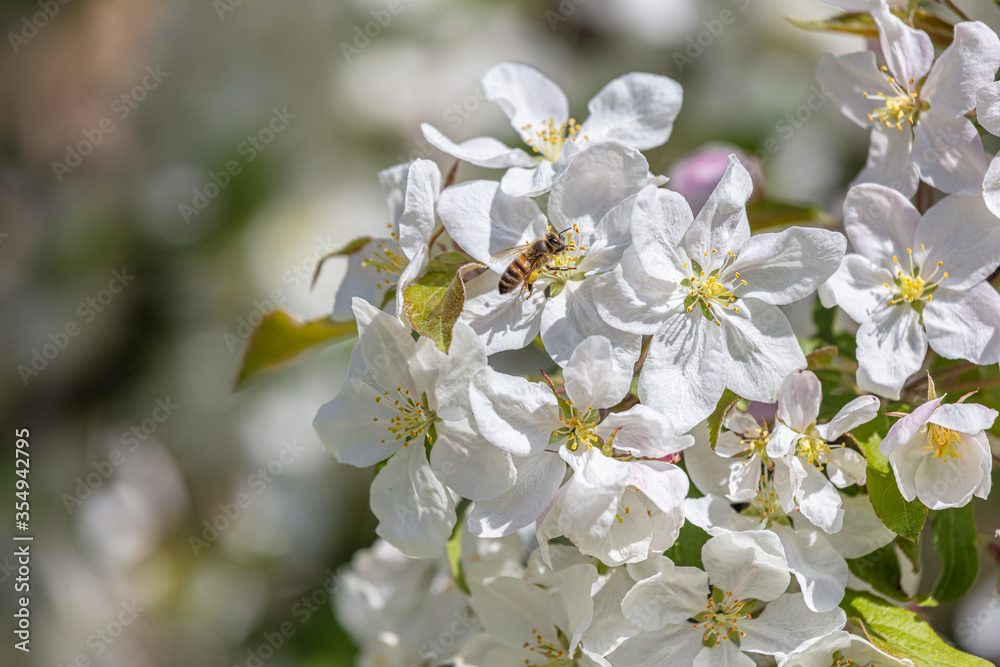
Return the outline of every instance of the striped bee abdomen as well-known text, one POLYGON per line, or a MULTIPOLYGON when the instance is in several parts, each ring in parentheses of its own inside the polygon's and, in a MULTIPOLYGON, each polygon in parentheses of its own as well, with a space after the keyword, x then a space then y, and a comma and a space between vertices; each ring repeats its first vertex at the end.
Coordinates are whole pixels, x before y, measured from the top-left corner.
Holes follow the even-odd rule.
POLYGON ((523 254, 517 256, 511 263, 500 277, 499 284, 499 294, 506 294, 512 291, 520 285, 531 270, 531 264, 523 254))

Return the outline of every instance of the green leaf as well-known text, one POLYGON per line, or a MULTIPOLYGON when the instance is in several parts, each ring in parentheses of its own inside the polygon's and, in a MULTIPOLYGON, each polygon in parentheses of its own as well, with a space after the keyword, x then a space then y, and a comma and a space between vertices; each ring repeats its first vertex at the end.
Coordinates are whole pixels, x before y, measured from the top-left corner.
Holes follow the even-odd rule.
POLYGON ((372 240, 372 237, 364 236, 353 240, 344 246, 323 256, 318 260, 312 276, 311 287, 314 286, 323 266, 328 259, 339 256, 347 256, 355 253, 359 251, 368 243, 372 240))
MULTIPOLYGON (((843 13, 827 19, 817 20, 803 20, 786 17, 789 22, 800 28, 811 31, 848 33, 862 36, 871 39, 879 39, 878 27, 871 15, 867 13, 843 13)), ((941 46, 949 46, 953 40, 954 26, 942 19, 922 9, 918 9, 913 15, 912 27, 927 32, 935 44, 941 46)), ((903 12, 896 11, 896 16, 903 16, 903 12)), ((904 16, 904 21, 908 22, 904 16)))
POLYGON ((957 600, 971 588, 977 577, 979 569, 979 558, 975 543, 976 539, 976 527, 973 506, 971 502, 963 507, 934 511, 932 515, 932 532, 934 549, 942 560, 942 569, 931 595, 942 602, 957 600))
POLYGON ((674 544, 665 553, 677 566, 691 566, 704 569, 701 553, 703 547, 710 537, 704 530, 686 520, 674 544))
POLYGON ((816 224, 832 223, 834 219, 821 208, 813 206, 808 207, 771 200, 764 199, 751 202, 747 205, 746 210, 751 229, 755 232, 772 227, 785 226, 797 223, 816 224))
POLYGON ((888 458, 880 452, 881 436, 876 434, 859 443, 867 459, 867 482, 870 500, 876 513, 886 526, 896 533, 914 542, 918 540, 928 512, 927 508, 917 500, 907 502, 901 495, 888 458))
POLYGON ((916 667, 992 667, 989 662, 962 652, 949 646, 938 636, 927 622, 911 611, 896 606, 871 594, 848 589, 840 606, 850 619, 862 628, 870 641, 883 651, 898 658, 906 658, 912 661, 916 667))
POLYGON ((899 601, 909 601, 910 597, 903 591, 900 585, 901 575, 901 568, 892 543, 883 547, 860 558, 847 560, 848 567, 853 574, 869 584, 877 591, 899 601))
POLYGON ((462 536, 465 523, 464 518, 466 509, 471 502, 464 498, 456 509, 458 519, 451 535, 446 543, 446 554, 454 580, 461 590, 470 595, 469 587, 462 562, 462 536))
POLYGON ((281 310, 276 310, 266 316, 257 328, 251 333, 241 367, 235 383, 236 390, 244 387, 259 374, 281 363, 291 360, 309 348, 335 338, 344 338, 357 332, 355 321, 343 322, 335 322, 328 318, 303 323, 297 321, 281 310))
POLYGON ((921 545, 920 540, 916 542, 897 536, 894 542, 900 549, 911 564, 915 572, 919 572, 922 566, 921 561, 921 545))
POLYGON ((466 272, 484 265, 472 263, 459 268, 453 275, 436 272, 427 275, 405 289, 403 296, 405 310, 410 323, 419 334, 431 339, 442 351, 447 352, 450 347, 453 327, 462 311, 466 295, 463 277, 466 272), (439 284, 442 276, 451 276, 445 284, 439 284))
POLYGON ((709 416, 708 421, 709 434, 711 446, 713 450, 715 449, 722 426, 725 419, 728 414, 740 399, 739 396, 727 388, 720 400, 714 412, 709 416))

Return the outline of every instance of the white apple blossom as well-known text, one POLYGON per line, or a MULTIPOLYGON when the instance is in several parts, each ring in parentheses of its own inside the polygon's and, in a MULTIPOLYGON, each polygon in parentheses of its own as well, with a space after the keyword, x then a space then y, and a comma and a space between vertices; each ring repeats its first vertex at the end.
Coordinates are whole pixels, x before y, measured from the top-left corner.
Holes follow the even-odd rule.
POLYGON ((1000 63, 1000 38, 982 22, 962 22, 955 26, 954 41, 935 62, 933 45, 928 34, 904 24, 884 3, 870 9, 879 29, 880 45, 887 64, 879 70, 874 52, 859 52, 837 57, 830 54, 822 55, 816 76, 847 117, 862 127, 873 127, 867 165, 854 183, 874 182, 892 187, 910 198, 916 191, 918 179, 947 193, 975 195, 980 193, 987 167, 982 142, 973 124, 964 116, 976 107, 978 90, 993 81, 1000 63))
POLYGON ((989 443, 984 431, 992 426, 998 414, 996 410, 978 404, 966 403, 942 404, 944 396, 929 400, 902 418, 891 427, 881 444, 882 453, 888 456, 901 493, 908 502, 917 497, 924 505, 933 510, 965 506, 974 497, 987 498, 991 487, 992 457, 989 443))
POLYGON ((362 245, 348 249, 348 269, 335 297, 332 316, 336 320, 351 319, 353 298, 358 297, 382 307, 395 298, 397 318, 403 313, 402 292, 427 265, 429 251, 427 246, 436 225, 435 206, 442 188, 442 175, 436 164, 429 160, 417 159, 410 163, 397 165, 378 174, 390 211, 390 221, 387 225, 389 236, 369 239, 362 245))
POLYGON ((457 145, 431 125, 423 124, 422 130, 427 140, 441 150, 461 160, 483 167, 508 169, 501 182, 504 193, 514 196, 536 196, 548 191, 566 172, 567 168, 584 147, 604 141, 617 141, 639 150, 656 148, 668 140, 682 103, 683 91, 678 83, 667 77, 643 73, 630 73, 608 83, 588 104, 589 117, 582 125, 570 116, 565 95, 557 85, 531 66, 507 61, 494 67, 483 75, 482 83, 486 98, 497 103, 508 117, 513 128, 537 155, 533 156, 518 148, 511 148, 493 138, 480 136, 457 145))
POLYGON ((531 198, 509 196, 493 181, 471 181, 447 189, 442 195, 438 211, 450 236, 475 259, 492 269, 468 282, 468 296, 462 316, 482 337, 488 353, 524 347, 539 335, 553 360, 564 366, 579 343, 591 335, 601 335, 612 340, 619 365, 630 369, 640 354, 640 336, 613 329, 598 316, 592 301, 593 276, 613 268, 630 242, 629 223, 634 195, 648 183, 648 164, 640 152, 619 143, 606 143, 583 150, 552 190, 548 203, 548 219, 531 198), (503 295, 498 292, 499 279, 513 258, 495 261, 490 257, 508 248, 519 247, 551 232, 569 231, 565 239, 573 244, 542 267, 531 292, 518 290, 503 295))
POLYGON ((355 299, 354 308, 360 338, 352 356, 348 378, 338 395, 320 408, 313 425, 328 450, 341 462, 363 468, 389 459, 372 482, 371 507, 379 519, 378 534, 410 556, 427 557, 441 553, 456 521, 455 501, 449 488, 470 499, 494 497, 510 489, 517 475, 510 455, 492 446, 477 432, 468 399, 469 380, 476 371, 486 366, 486 353, 474 332, 464 325, 456 324, 449 354, 442 353, 430 339, 422 338, 415 343, 403 323, 360 299, 355 299), (434 436, 428 461, 424 442, 432 432, 434 436))
POLYGON ((471 667, 501 667, 513 665, 558 665, 562 667, 608 667, 607 661, 587 647, 586 634, 594 620, 594 602, 592 591, 598 579, 597 569, 590 563, 576 563, 547 576, 544 587, 522 578, 502 576, 471 584, 470 603, 486 632, 466 648, 459 663, 471 667))
POLYGON ((687 492, 687 478, 679 468, 664 460, 693 443, 689 436, 677 436, 669 419, 642 405, 601 418, 601 411, 620 403, 628 392, 632 374, 616 365, 609 340, 593 335, 578 346, 564 371, 565 398, 555 394, 549 386, 484 368, 473 376, 470 391, 472 409, 482 434, 497 447, 510 453, 516 462, 545 474, 522 474, 520 465, 515 486, 503 495, 477 503, 469 519, 469 530, 479 536, 506 535, 545 514, 537 530, 544 549, 549 538, 566 534, 585 552, 613 564, 645 558, 651 548, 669 548, 682 522, 678 509, 687 492), (567 462, 574 474, 560 491, 567 462))
POLYGON ((665 558, 658 572, 636 583, 622 601, 622 608, 626 618, 645 632, 625 641, 607 659, 615 667, 652 667, 667 664, 680 667, 751 666, 757 663, 748 653, 770 655, 789 652, 808 640, 823 636, 843 627, 847 617, 840 608, 822 613, 813 612, 805 605, 802 595, 785 593, 791 578, 784 550, 778 538, 769 530, 726 533, 709 539, 701 550, 705 571, 692 567, 678 567, 665 558), (755 613, 758 602, 768 602, 762 613, 755 613))
POLYGON ((858 665, 858 667, 913 667, 913 662, 905 658, 896 658, 885 653, 863 638, 844 631, 839 630, 823 637, 807 642, 788 655, 779 655, 778 667, 830 667, 830 665, 858 665))
POLYGON ((985 280, 1000 264, 1000 223, 987 209, 981 197, 947 196, 921 216, 911 203, 898 192, 875 183, 852 187, 844 204, 845 229, 855 252, 848 254, 836 274, 819 291, 824 307, 838 306, 860 326, 857 336, 858 385, 864 390, 897 399, 906 379, 921 369, 928 346, 943 358, 968 360, 978 364, 992 364, 1000 360, 1000 296, 985 280))
POLYGON ((360 649, 359 664, 388 667, 410 667, 415 664, 431 666, 451 664, 451 657, 482 629, 466 598, 455 583, 445 559, 429 560, 412 559, 382 540, 377 540, 374 545, 355 554, 349 567, 339 572, 334 597, 336 614, 339 622, 350 634, 360 649))
POLYGON ((726 387, 750 400, 773 402, 784 377, 793 370, 805 367, 806 360, 779 305, 789 304, 810 294, 836 270, 847 244, 841 234, 824 230, 793 227, 779 233, 752 236, 744 207, 753 190, 751 178, 736 156, 731 156, 726 174, 696 218, 681 195, 649 185, 637 196, 632 216, 632 245, 614 271, 598 277, 594 293, 598 312, 609 325, 622 330, 653 337, 639 380, 639 397, 643 403, 668 415, 679 430, 689 429, 711 414, 726 387))

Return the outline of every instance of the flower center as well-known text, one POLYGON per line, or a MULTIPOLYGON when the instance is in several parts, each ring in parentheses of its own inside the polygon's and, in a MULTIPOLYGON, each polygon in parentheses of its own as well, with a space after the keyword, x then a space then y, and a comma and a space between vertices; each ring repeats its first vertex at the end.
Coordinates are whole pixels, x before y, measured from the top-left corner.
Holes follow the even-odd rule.
POLYGON ((796 446, 796 454, 800 456, 806 457, 809 464, 814 466, 821 471, 829 459, 830 449, 829 444, 821 438, 814 436, 805 436, 798 440, 796 446))
MULTIPOLYGON (((574 118, 570 118, 569 121, 557 126, 553 118, 543 122, 541 128, 534 131, 535 137, 527 139, 526 143, 537 153, 547 160, 554 163, 559 159, 563 145, 566 141, 575 139, 577 133, 581 130, 582 126, 576 122, 574 118)), ((532 123, 522 126, 522 130, 532 130, 532 123)))
MULTIPOLYGON (((937 273, 942 270, 943 262, 938 260, 932 273, 926 276, 922 276, 922 267, 914 263, 912 249, 908 248, 907 253, 909 260, 909 272, 905 273, 900 267, 897 256, 893 256, 893 263, 896 267, 895 288, 884 282, 885 287, 894 291, 893 296, 889 301, 889 305, 901 305, 908 304, 921 312, 925 301, 930 302, 933 298, 933 294, 941 283, 950 276, 947 271, 942 271, 940 278, 937 273)), ((919 247, 923 252, 925 248, 922 243, 919 247)))
MULTIPOLYGON (((748 283, 740 278, 740 274, 736 272, 731 283, 722 277, 723 273, 736 259, 737 255, 730 251, 726 251, 727 258, 720 267, 712 269, 711 264, 718 253, 717 248, 703 254, 709 262, 708 268, 703 268, 701 264, 692 258, 689 263, 684 263, 683 268, 692 270, 692 277, 681 281, 681 285, 689 289, 689 293, 684 302, 684 306, 687 312, 692 312, 697 306, 706 318, 721 326, 720 322, 714 313, 713 306, 719 306, 728 309, 737 299, 732 290, 748 283)), ((739 308, 734 306, 733 311, 739 314, 739 308)))
POLYGON ((589 449, 602 444, 601 440, 593 431, 599 419, 599 412, 595 410, 589 410, 581 414, 571 407, 569 416, 559 415, 559 419, 562 425, 552 433, 552 439, 562 440, 564 437, 567 441, 567 448, 571 451, 576 451, 582 445, 589 449))
MULTIPOLYGON (((414 400, 410 395, 410 390, 397 387, 393 395, 387 390, 375 398, 376 403, 392 405, 398 413, 390 418, 387 429, 397 441, 403 439, 405 448, 412 441, 424 436, 437 419, 435 412, 428 408, 426 393, 422 396, 421 400, 414 400)), ((373 417, 374 422, 385 421, 377 417, 373 417)), ((385 437, 381 442, 386 443, 385 437)))
POLYGON ((723 592, 719 589, 713 589, 712 593, 708 598, 706 610, 695 617, 696 622, 692 627, 697 629, 700 625, 704 630, 703 641, 705 646, 710 647, 719 646, 721 642, 731 640, 737 642, 740 638, 745 636, 745 632, 739 630, 738 622, 742 618, 748 619, 752 616, 746 612, 754 606, 754 601, 745 601, 734 598, 732 592, 723 592))
MULTIPOLYGON (((766 448, 771 436, 768 431, 766 421, 762 420, 760 427, 755 428, 753 433, 744 433, 740 441, 740 445, 747 445, 743 455, 748 459, 755 457, 760 457, 766 460, 767 458, 766 448)), ((748 463, 744 460, 743 465, 748 463)))
POLYGON ((963 458, 955 446, 962 443, 962 439, 960 434, 953 430, 934 424, 928 424, 927 431, 927 444, 924 448, 929 451, 933 451, 932 458, 938 458, 947 463, 948 457, 960 459, 963 458))
MULTIPOLYGON (((362 260, 361 267, 374 267, 378 275, 385 274, 392 277, 398 277, 409 263, 406 257, 400 253, 388 246, 384 240, 380 240, 372 257, 362 260)), ((393 284, 392 280, 386 278, 377 285, 380 291, 393 284)))
MULTIPOLYGON (((887 67, 883 66, 881 70, 886 75, 886 79, 892 90, 893 94, 889 95, 879 92, 872 95, 866 92, 862 92, 865 99, 880 99, 883 106, 874 108, 868 115, 869 121, 883 124, 887 128, 903 129, 903 122, 913 125, 920 112, 930 107, 920 101, 916 92, 909 92, 905 89, 892 77, 887 75, 887 67)), ((913 86, 915 79, 910 79, 909 85, 913 86)))
MULTIPOLYGON (((575 662, 566 655, 566 648, 555 645, 555 643, 545 639, 534 627, 531 631, 532 635, 532 641, 525 641, 522 647, 530 651, 539 653, 543 658, 543 662, 535 664, 525 659, 525 667, 545 667, 566 666, 573 665, 575 662)), ((562 638, 562 634, 559 630, 560 638, 562 638)))

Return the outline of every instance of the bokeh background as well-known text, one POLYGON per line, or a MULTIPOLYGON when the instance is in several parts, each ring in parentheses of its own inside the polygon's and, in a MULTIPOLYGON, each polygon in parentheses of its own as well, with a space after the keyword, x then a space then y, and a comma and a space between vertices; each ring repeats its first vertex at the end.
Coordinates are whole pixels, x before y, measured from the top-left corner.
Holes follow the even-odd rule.
MULTIPOLYGON (((419 122, 430 122, 457 140, 487 133, 514 142, 513 132, 498 108, 484 100, 478 77, 491 65, 508 58, 533 64, 564 87, 579 118, 589 98, 609 80, 631 70, 669 75, 684 84, 685 102, 670 142, 648 155, 653 171, 665 174, 679 157, 709 141, 728 141, 760 155, 770 197, 836 210, 846 184, 863 163, 868 138, 827 103, 796 125, 781 120, 802 110, 814 91, 813 71, 821 51, 843 53, 865 48, 860 37, 813 35, 792 27, 783 17, 821 18, 834 10, 811 0, 398 0, 401 10, 373 37, 357 38, 389 5, 388 0, 4 0, 0 13, 0 309, 0 443, 2 665, 245 666, 265 635, 287 622, 295 629, 266 664, 340 667, 353 664, 355 648, 336 622, 325 592, 333 573, 376 537, 366 494, 373 473, 340 466, 323 450, 310 425, 317 408, 335 394, 346 372, 350 341, 315 351, 236 393, 233 388, 248 327, 276 305, 303 319, 326 316, 345 266, 331 261, 313 290, 308 286, 317 258, 358 236, 383 229, 388 215, 375 173, 416 156, 436 159, 445 171, 452 163, 420 138, 419 122), (33 641, 29 657, 11 648, 13 505, 13 432, 30 429, 33 641), (690 63, 676 59, 700 34, 707 44, 690 63), (726 9, 735 18, 717 35, 703 36, 726 9), (105 634, 117 618, 135 618, 114 638, 105 634), (240 173, 222 177, 230 161, 240 173)), ((962 645, 994 659, 1000 654, 996 568, 986 561, 980 585, 966 603, 935 612, 942 633, 971 618, 982 620, 962 645)), ((968 12, 1000 29, 1000 10, 993 2, 960 2, 968 12)), ((982 504, 983 526, 997 525, 995 508, 982 504)), ((466 165, 460 179, 478 174, 466 165)))

